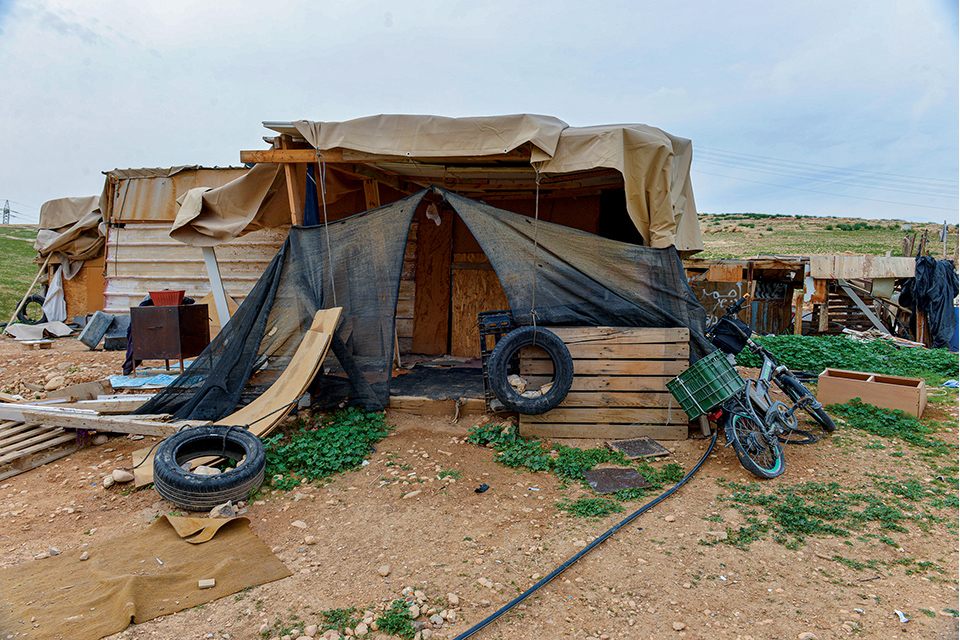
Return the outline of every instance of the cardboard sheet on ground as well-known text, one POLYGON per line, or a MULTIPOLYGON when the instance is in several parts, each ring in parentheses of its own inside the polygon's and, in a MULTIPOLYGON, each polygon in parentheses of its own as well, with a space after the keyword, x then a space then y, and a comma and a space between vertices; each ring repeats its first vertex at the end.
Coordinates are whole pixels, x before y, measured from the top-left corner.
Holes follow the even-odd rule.
POLYGON ((0 627, 4 633, 35 639, 93 640, 124 630, 131 622, 139 623, 195 606, 238 592, 244 588, 284 578, 292 574, 252 532, 247 517, 228 520, 162 517, 142 531, 44 559, 28 561, 0 570, 0 592, 5 593, 0 605, 0 627), (200 590, 197 582, 208 577, 217 580, 213 588, 200 590), (78 560, 83 549, 90 553, 87 561, 78 560))
MULTIPOLYGON (((268 390, 248 405, 215 423, 219 425, 249 426, 250 432, 259 437, 269 434, 289 412, 291 404, 303 395, 318 372, 329 348, 332 335, 338 325, 342 308, 319 310, 315 315, 310 329, 306 331, 297 350, 286 369, 268 390)), ((134 466, 144 462, 134 470, 136 487, 141 487, 153 482, 153 451, 148 447, 135 452, 133 458, 134 466)))
POLYGON ((6 327, 5 332, 13 337, 17 340, 38 340, 48 337, 60 337, 69 336, 73 331, 71 328, 62 322, 57 321, 31 325, 20 323, 16 323, 6 327))

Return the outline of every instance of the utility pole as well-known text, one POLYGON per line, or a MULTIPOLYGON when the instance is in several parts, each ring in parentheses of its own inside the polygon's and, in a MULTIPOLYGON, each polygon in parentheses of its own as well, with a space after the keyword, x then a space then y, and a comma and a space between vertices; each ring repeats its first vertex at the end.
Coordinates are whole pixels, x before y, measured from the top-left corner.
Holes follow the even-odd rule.
POLYGON ((10 213, 9 200, 6 200, 3 209, 2 224, 8 225, 10 220, 10 213))

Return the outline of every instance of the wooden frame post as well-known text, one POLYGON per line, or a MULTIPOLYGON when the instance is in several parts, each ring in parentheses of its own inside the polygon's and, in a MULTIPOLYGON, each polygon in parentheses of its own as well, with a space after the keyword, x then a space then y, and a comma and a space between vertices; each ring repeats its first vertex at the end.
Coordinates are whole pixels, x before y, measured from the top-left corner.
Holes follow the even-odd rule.
MULTIPOLYGON (((302 208, 300 204, 299 191, 299 187, 297 179, 297 165, 287 162, 283 163, 287 187, 287 191, 291 217, 291 225, 296 226, 302 224, 302 208)), ((280 141, 281 149, 289 149, 290 137, 285 135, 280 135, 280 141)))

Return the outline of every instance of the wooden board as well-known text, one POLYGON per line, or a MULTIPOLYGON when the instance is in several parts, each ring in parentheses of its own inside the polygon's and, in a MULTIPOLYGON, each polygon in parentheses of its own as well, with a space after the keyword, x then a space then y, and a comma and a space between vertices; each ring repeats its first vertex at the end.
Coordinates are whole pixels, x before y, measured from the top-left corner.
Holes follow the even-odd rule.
POLYGON ((478 312, 509 308, 509 302, 497 276, 483 253, 459 253, 454 255, 452 271, 451 325, 450 354, 459 357, 480 357, 480 350, 477 317, 478 312))
POLYGON ((722 264, 709 265, 707 276, 707 280, 713 282, 739 282, 743 280, 743 272, 744 268, 742 264, 734 264, 732 265, 722 264))
MULTIPOLYGON (((249 426, 249 431, 259 437, 269 434, 293 409, 294 402, 303 395, 320 369, 330 346, 330 340, 339 323, 342 307, 317 311, 310 328, 305 333, 295 353, 281 375, 270 388, 249 404, 214 424, 221 425, 249 426)), ((134 466, 144 463, 135 469, 135 486, 140 487, 152 483, 153 479, 152 453, 148 447, 134 452, 134 466)), ((200 465, 210 459, 200 459, 192 462, 200 465)))
MULTIPOLYGON (((520 427, 522 435, 555 438, 570 437, 625 438, 648 436, 657 439, 686 439, 689 419, 666 389, 666 382, 688 368, 689 346, 689 330, 685 328, 559 327, 550 329, 567 344, 573 358, 574 376, 570 392, 557 408, 540 415, 520 415, 520 427)), ((549 381, 553 370, 552 363, 542 349, 528 348, 521 351, 520 372, 531 388, 549 381)))
POLYGON ((441 213, 439 226, 419 210, 417 216, 419 222, 417 244, 416 285, 412 340, 413 353, 436 355, 446 354, 449 335, 450 295, 451 287, 450 267, 452 258, 453 226, 453 214, 447 210, 441 213))
POLYGON ((390 396, 389 410, 403 413, 420 415, 443 416, 453 418, 457 416, 474 415, 482 415, 486 413, 485 402, 480 398, 464 398, 457 414, 456 400, 449 399, 441 400, 422 397, 408 396, 390 396))
POLYGON ((0 480, 19 474, 75 452, 80 447, 75 433, 67 432, 60 428, 13 421, 7 421, 0 425, 0 480))
POLYGON ((827 368, 818 378, 817 400, 825 405, 843 403, 858 397, 865 403, 888 409, 900 410, 917 417, 921 417, 926 405, 926 385, 923 379, 827 368))
POLYGON ((857 256, 822 255, 810 257, 810 275, 816 279, 844 279, 903 278, 911 278, 915 276, 915 260, 911 258, 902 258, 875 256, 857 256))

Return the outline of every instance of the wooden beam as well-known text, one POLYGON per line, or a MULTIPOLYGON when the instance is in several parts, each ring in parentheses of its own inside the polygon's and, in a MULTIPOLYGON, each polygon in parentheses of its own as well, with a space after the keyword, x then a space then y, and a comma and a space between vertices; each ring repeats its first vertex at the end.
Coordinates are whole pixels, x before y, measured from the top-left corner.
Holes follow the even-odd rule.
POLYGON ((838 279, 838 283, 841 288, 860 310, 876 328, 886 335, 890 335, 890 332, 887 328, 865 304, 845 280, 838 279))
MULTIPOLYGON (((317 150, 312 148, 305 149, 280 148, 282 149, 250 150, 241 150, 239 160, 243 163, 309 163, 317 161, 317 150)), ((489 164, 506 161, 517 162, 530 162, 530 152, 518 149, 504 154, 495 154, 479 156, 420 157, 415 160, 432 164, 489 164)), ((320 150, 327 163, 411 162, 415 159, 407 156, 396 156, 373 154, 341 149, 320 150)))
POLYGON ((689 427, 685 425, 652 425, 632 424, 628 425, 608 424, 601 424, 529 423, 525 422, 520 428, 520 432, 523 437, 552 438, 589 438, 622 439, 647 436, 657 440, 685 440, 688 436, 689 427))
POLYGON ((364 193, 366 206, 367 210, 377 209, 381 206, 378 183, 376 180, 367 178, 363 180, 364 193))
MULTIPOLYGON (((297 179, 297 168, 295 164, 285 163, 284 167, 291 218, 291 224, 296 226, 302 223, 302 208, 300 204, 299 193, 299 187, 297 179)), ((281 135, 280 140, 281 147, 284 151, 290 144, 290 140, 289 136, 281 135)))
POLYGON ((177 432, 177 425, 153 422, 118 416, 103 416, 35 411, 23 409, 24 421, 66 428, 79 429, 150 436, 167 437, 177 432))

